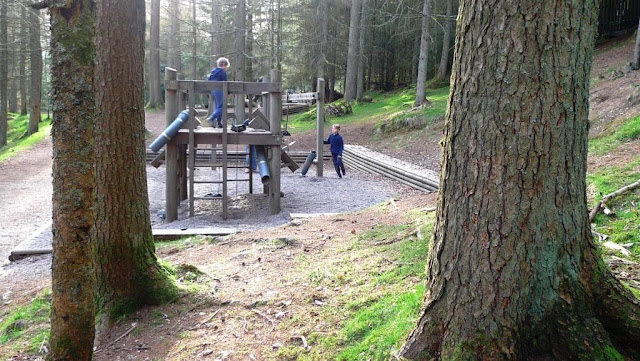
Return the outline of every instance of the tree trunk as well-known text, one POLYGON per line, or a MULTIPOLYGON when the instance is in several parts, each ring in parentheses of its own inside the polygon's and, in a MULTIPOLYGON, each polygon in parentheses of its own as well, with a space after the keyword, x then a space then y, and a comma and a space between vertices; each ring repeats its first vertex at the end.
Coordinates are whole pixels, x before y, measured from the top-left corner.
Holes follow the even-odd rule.
MULTIPOLYGON (((9 76, 8 81, 8 111, 14 113, 18 113, 18 90, 17 92, 18 84, 18 78, 17 74, 18 66, 16 59, 15 45, 11 47, 7 46, 8 54, 8 65, 9 69, 8 76, 9 76)), ((12 23, 9 39, 9 44, 16 44, 16 32, 14 27, 12 23)))
POLYGON ((447 79, 448 72, 449 56, 450 42, 452 22, 450 18, 452 16, 453 6, 453 0, 447 0, 446 9, 446 20, 444 25, 443 42, 440 63, 436 78, 439 82, 447 79))
POLYGON ((211 53, 211 65, 212 69, 216 67, 216 59, 222 55, 221 51, 220 42, 222 24, 222 10, 220 0, 212 0, 212 16, 211 53))
MULTIPOLYGON (((234 25, 235 27, 235 65, 234 63, 235 71, 235 81, 245 81, 245 63, 246 27, 245 29, 246 21, 246 7, 245 0, 237 0, 234 25)), ((236 95, 234 105, 234 113, 238 122, 241 123, 244 119, 244 114, 245 105, 243 97, 236 95)))
POLYGON ((357 73, 356 96, 357 101, 362 101, 363 94, 364 90, 364 73, 365 66, 364 62, 365 58, 364 54, 365 48, 365 39, 366 15, 366 0, 362 0, 361 11, 360 28, 359 35, 358 58, 357 73))
POLYGON ((420 47, 419 60, 416 87, 416 98, 414 102, 414 106, 420 106, 426 101, 425 94, 426 83, 429 42, 429 22, 431 15, 431 9, 430 5, 431 0, 424 0, 423 4, 422 21, 420 47))
POLYGON ((180 24, 180 0, 169 0, 169 10, 170 26, 169 43, 167 47, 168 66, 175 69, 179 72, 181 71, 181 47, 180 24))
POLYGON ((344 97, 345 101, 351 101, 356 98, 357 78, 359 47, 359 35, 361 8, 362 0, 352 0, 351 3, 349 33, 348 47, 344 97))
POLYGON ((7 98, 8 92, 8 31, 7 25, 8 17, 8 5, 7 0, 0 0, 0 147, 7 144, 8 120, 8 102, 7 98))
POLYGON ((253 70, 253 64, 252 60, 253 56, 253 12, 251 0, 247 0, 247 8, 248 8, 246 29, 247 27, 246 36, 246 74, 245 78, 249 81, 254 81, 253 70))
POLYGON ((94 118, 95 110, 94 95, 95 3, 91 0, 73 0, 62 3, 64 7, 55 6, 53 2, 49 4, 51 23, 52 84, 54 115, 52 131, 53 154, 53 230, 52 289, 51 335, 50 348, 46 360, 91 360, 94 340, 94 274, 91 259, 92 245, 91 230, 94 220, 93 206, 94 174, 94 118))
POLYGON ((276 68, 281 74, 282 70, 282 17, 281 0, 277 0, 277 13, 278 19, 277 36, 276 43, 277 41, 276 62, 276 68))
POLYGON ((20 12, 20 18, 22 19, 20 27, 20 43, 19 66, 20 101, 20 114, 25 116, 28 112, 28 100, 26 80, 26 55, 28 47, 28 37, 27 35, 28 31, 27 10, 26 6, 22 6, 20 12))
POLYGON ((196 5, 196 0, 192 0, 192 17, 193 21, 192 28, 192 39, 193 43, 192 52, 192 72, 191 77, 195 80, 199 79, 197 71, 197 43, 198 31, 197 22, 196 5))
MULTIPOLYGON (((217 66, 216 62, 219 57, 222 56, 220 42, 221 33, 222 25, 222 10, 220 0, 212 0, 212 17, 211 19, 212 23, 211 30, 212 28, 211 39, 211 53, 210 68, 213 69, 217 66)), ((208 105, 207 117, 210 117, 214 110, 214 106, 215 106, 213 97, 209 96, 208 105)))
POLYGON ((640 20, 639 23, 636 39, 634 50, 634 55, 631 67, 633 68, 631 69, 638 70, 640 67, 640 20))
POLYGON ((30 87, 30 104, 29 121, 28 134, 33 134, 37 132, 39 127, 39 123, 41 119, 41 100, 43 67, 40 30, 40 19, 38 13, 34 10, 29 10, 30 25, 29 29, 30 37, 30 87))
MULTIPOLYGON (((317 6, 316 18, 319 23, 317 27, 320 31, 318 33, 318 44, 316 59, 316 67, 317 71, 316 76, 318 78, 324 78, 325 74, 326 53, 327 49, 328 31, 328 22, 329 0, 319 0, 317 6)), ((315 80, 311 84, 317 83, 315 80)))
POLYGON ((95 234, 96 244, 95 255, 97 288, 96 301, 104 325, 121 315, 129 313, 143 305, 157 304, 175 297, 176 291, 166 272, 157 262, 151 229, 146 179, 144 132, 145 132, 143 74, 145 22, 145 0, 103 0, 98 3, 96 81, 100 88, 96 95, 96 179, 95 234))
POLYGON ((149 58, 150 62, 149 73, 149 99, 148 108, 160 109, 164 106, 162 97, 161 86, 160 52, 160 0, 151 0, 151 14, 150 33, 149 50, 150 54, 149 58))
POLYGON ((621 353, 633 360, 640 356, 640 302, 614 278, 606 267, 592 238, 586 201, 586 173, 590 69, 596 26, 598 0, 528 0, 520 2, 516 12, 512 0, 499 0, 484 8, 463 1, 457 30, 451 91, 447 118, 436 226, 428 257, 426 293, 421 316, 401 352, 402 357, 419 360, 622 360, 621 353))

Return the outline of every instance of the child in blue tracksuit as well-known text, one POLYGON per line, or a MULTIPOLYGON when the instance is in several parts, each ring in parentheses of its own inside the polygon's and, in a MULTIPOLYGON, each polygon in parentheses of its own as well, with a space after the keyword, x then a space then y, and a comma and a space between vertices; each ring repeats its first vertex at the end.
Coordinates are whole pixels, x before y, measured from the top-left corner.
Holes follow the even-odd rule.
MULTIPOLYGON (((210 118, 206 119, 215 127, 216 121, 219 128, 222 128, 221 116, 222 118, 223 98, 223 94, 222 90, 213 90, 211 93, 215 102, 215 109, 210 118)), ((229 65, 229 59, 222 57, 217 60, 217 67, 212 70, 208 78, 209 81, 227 81, 227 75, 226 71, 229 65)))
POLYGON ((340 130, 340 125, 335 123, 332 127, 332 133, 326 141, 323 141, 324 144, 330 144, 330 149, 334 166, 339 178, 346 174, 346 172, 342 160, 342 155, 344 147, 343 139, 341 135, 339 134, 340 130))

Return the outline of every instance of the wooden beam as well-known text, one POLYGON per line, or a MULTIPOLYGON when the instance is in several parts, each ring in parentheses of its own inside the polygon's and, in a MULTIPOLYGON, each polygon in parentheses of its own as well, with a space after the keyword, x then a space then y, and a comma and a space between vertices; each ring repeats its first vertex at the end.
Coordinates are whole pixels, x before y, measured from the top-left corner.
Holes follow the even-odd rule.
POLYGON ((188 90, 189 85, 187 84, 193 83, 195 92, 199 94, 207 94, 214 90, 222 90, 223 84, 227 84, 229 94, 263 95, 263 93, 276 92, 280 92, 280 84, 271 83, 245 82, 228 81, 224 82, 220 81, 183 80, 178 81, 178 82, 178 88, 181 90, 188 90))
MULTIPOLYGON (((270 214, 278 214, 281 210, 280 172, 281 154, 281 140, 277 144, 270 147, 271 151, 270 168, 269 201, 269 208, 270 214)), ((279 88, 277 92, 270 92, 270 100, 269 98, 270 108, 269 116, 270 122, 270 130, 273 135, 281 139, 282 100, 282 96, 279 88)), ((281 80, 281 73, 277 70, 271 70, 270 75, 271 81, 279 84, 281 80)))
POLYGON ((324 124, 324 98, 325 80, 322 78, 317 78, 317 87, 318 91, 317 98, 317 150, 316 148, 317 160, 316 173, 318 177, 323 177, 323 156, 324 124))
MULTIPOLYGON (((166 166, 165 197, 165 222, 171 222, 177 220, 178 200, 178 189, 177 149, 176 142, 168 142, 165 150, 166 166)), ((165 123, 167 127, 171 124, 178 115, 178 95, 175 89, 166 88, 165 91, 166 102, 165 107, 165 123)), ((177 73, 175 69, 169 68, 165 68, 165 83, 177 80, 177 73)))

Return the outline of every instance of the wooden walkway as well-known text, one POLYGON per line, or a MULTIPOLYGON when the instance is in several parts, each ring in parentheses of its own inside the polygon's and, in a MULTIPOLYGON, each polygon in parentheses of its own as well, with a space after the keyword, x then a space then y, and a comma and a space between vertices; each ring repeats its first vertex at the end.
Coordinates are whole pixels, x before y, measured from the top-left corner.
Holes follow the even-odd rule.
POLYGON ((389 177, 414 188, 426 192, 434 192, 438 190, 439 184, 439 175, 435 172, 428 169, 411 164, 398 159, 387 156, 383 154, 358 145, 345 145, 343 153, 343 161, 346 166, 360 170, 389 177))

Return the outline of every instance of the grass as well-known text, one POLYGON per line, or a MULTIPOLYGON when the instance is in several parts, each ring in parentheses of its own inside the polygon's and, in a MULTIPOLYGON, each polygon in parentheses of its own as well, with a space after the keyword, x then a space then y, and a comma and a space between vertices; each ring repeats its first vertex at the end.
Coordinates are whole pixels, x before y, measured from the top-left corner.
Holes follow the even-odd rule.
POLYGON ((594 155, 604 155, 614 150, 624 143, 627 142, 640 139, 640 115, 633 118, 613 123, 603 134, 589 140, 589 154, 594 155))
POLYGON ((33 299, 29 304, 20 307, 10 313, 0 325, 0 344, 13 343, 13 347, 32 352, 37 352, 42 344, 49 336, 49 317, 51 309, 51 292, 50 290, 33 299), (19 339, 26 340, 26 343, 18 342, 14 342, 19 339))
MULTIPOLYGON (((635 243, 630 250, 632 259, 640 262, 640 230, 639 213, 637 205, 640 201, 640 192, 637 190, 618 196, 606 203, 616 213, 615 217, 609 217, 601 213, 597 215, 594 221, 596 231, 609 236, 611 241, 620 244, 635 243)), ((593 173, 587 175, 588 188, 595 194, 592 206, 601 200, 604 195, 611 193, 624 186, 632 183, 640 179, 640 154, 625 165, 608 166, 599 168, 593 173)), ((640 116, 620 122, 611 130, 589 142, 589 153, 596 155, 602 155, 613 151, 625 142, 640 139, 640 116)))
MULTIPOLYGON (((594 220, 595 227, 593 228, 598 232, 610 236, 610 240, 619 244, 635 243, 630 250, 632 259, 636 261, 640 261, 640 222, 638 222, 640 215, 637 205, 640 204, 640 192, 637 190, 616 197, 607 202, 608 207, 616 212, 615 217, 610 217, 603 214, 599 213, 594 220)), ((595 189, 596 195, 594 202, 599 202, 603 196, 640 179, 640 154, 635 160, 622 167, 618 166, 614 166, 598 169, 595 173, 587 175, 587 180, 591 189, 595 189)))
MULTIPOLYGON (((326 116, 325 122, 331 124, 338 123, 342 125, 361 123, 374 123, 381 124, 397 122, 407 118, 422 117, 426 126, 430 121, 444 115, 446 109, 449 92, 449 86, 427 91, 427 98, 432 102, 430 106, 415 112, 407 112, 412 108, 415 97, 415 88, 402 89, 390 92, 376 92, 372 91, 365 93, 373 98, 373 103, 356 103, 353 107, 353 113, 339 117, 326 116)), ((291 132, 303 132, 312 130, 316 128, 316 110, 314 106, 310 111, 289 117, 288 127, 291 132)))
POLYGON ((9 113, 8 129, 7 136, 7 145, 0 147, 0 163, 5 161, 21 152, 30 148, 35 144, 43 140, 46 135, 50 133, 51 125, 50 119, 40 123, 38 132, 28 137, 24 137, 28 128, 29 115, 20 115, 13 113, 9 113))
MULTIPOLYGON (((339 287, 343 292, 335 302, 325 305, 320 312, 320 318, 325 322, 339 325, 339 329, 328 334, 310 331, 308 338, 311 349, 306 350, 301 347, 289 345, 278 350, 273 358, 280 360, 388 360, 395 349, 399 348, 414 325, 421 307, 424 290, 423 280, 429 242, 418 235, 430 235, 433 228, 434 213, 427 215, 421 212, 412 212, 408 215, 415 221, 404 225, 379 225, 353 238, 335 253, 340 256, 330 264, 322 264, 306 273, 314 287, 339 287), (392 241, 382 245, 381 241, 392 241)), ((311 322, 300 317, 291 320, 283 327, 300 328, 311 322)), ((377 211, 384 214, 384 206, 377 211)), ((310 266, 301 262, 305 268, 310 266)))

